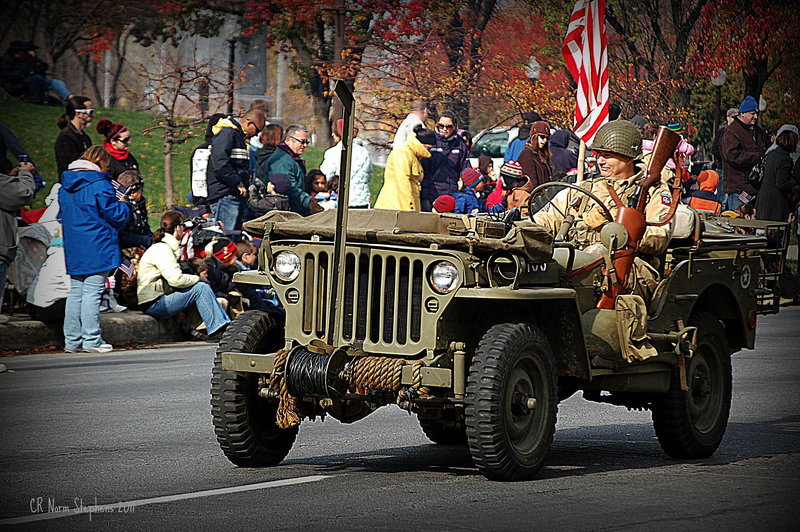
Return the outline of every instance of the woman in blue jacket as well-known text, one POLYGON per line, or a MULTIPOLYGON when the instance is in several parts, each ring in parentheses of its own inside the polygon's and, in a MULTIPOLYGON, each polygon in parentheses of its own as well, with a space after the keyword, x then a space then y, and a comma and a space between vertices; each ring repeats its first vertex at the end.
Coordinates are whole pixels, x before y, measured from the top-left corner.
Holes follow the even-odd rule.
POLYGON ((101 299, 109 273, 120 265, 121 259, 118 236, 118 229, 124 225, 130 215, 129 207, 124 199, 118 200, 106 170, 110 161, 109 154, 100 146, 91 146, 63 172, 59 194, 59 204, 62 221, 63 239, 67 272, 71 278, 69 295, 67 299, 64 324, 65 348, 66 352, 111 352, 112 346, 104 342, 101 336, 99 311, 101 299))

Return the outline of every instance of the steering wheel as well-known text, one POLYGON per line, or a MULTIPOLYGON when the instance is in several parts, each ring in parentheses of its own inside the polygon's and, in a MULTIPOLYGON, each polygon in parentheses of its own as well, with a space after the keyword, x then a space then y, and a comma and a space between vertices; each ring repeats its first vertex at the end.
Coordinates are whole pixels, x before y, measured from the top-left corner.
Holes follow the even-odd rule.
MULTIPOLYGON (((546 189, 555 187, 564 188, 569 188, 577 191, 587 196, 595 202, 600 208, 605 218, 610 222, 614 222, 614 217, 610 211, 602 201, 593 193, 575 184, 557 181, 539 184, 531 193, 528 200, 528 214, 531 220, 535 222, 533 208, 532 210, 534 200, 540 196, 546 189)), ((566 214, 559 209, 549 196, 545 195, 546 201, 566 220, 566 214)))

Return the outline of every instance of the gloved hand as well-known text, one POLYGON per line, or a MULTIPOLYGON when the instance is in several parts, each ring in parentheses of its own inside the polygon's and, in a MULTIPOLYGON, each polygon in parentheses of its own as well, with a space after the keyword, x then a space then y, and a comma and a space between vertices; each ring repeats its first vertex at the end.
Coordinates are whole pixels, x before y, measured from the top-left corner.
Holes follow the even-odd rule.
POLYGON ((604 215, 602 210, 598 207, 594 207, 592 210, 587 213, 584 217, 584 222, 590 229, 594 230, 598 230, 606 224, 609 220, 604 215))

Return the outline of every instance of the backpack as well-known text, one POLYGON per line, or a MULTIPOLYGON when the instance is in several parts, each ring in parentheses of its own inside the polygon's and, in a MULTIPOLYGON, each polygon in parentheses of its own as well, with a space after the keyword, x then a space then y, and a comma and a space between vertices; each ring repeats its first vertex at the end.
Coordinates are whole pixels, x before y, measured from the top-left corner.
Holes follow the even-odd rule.
POLYGON ((249 193, 247 199, 248 206, 254 213, 258 217, 262 216, 268 212, 275 210, 288 211, 290 210, 289 196, 281 194, 270 194, 266 192, 266 187, 260 179, 254 179, 249 188, 249 193))
POLYGON ((750 185, 757 190, 760 190, 761 185, 763 181, 765 171, 766 153, 760 157, 758 162, 753 167, 748 175, 747 180, 750 185))
POLYGON ((207 183, 206 174, 211 152, 210 146, 205 147, 199 147, 193 152, 191 160, 191 182, 192 196, 195 198, 207 198, 207 183))

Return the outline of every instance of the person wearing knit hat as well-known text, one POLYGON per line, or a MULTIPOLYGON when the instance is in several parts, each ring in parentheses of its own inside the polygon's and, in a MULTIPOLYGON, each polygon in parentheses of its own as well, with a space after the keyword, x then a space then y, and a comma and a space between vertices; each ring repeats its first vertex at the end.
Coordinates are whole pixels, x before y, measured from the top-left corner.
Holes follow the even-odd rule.
POLYGON ((455 209, 456 205, 456 199, 451 195, 442 195, 437 198, 433 203, 433 211, 440 213, 453 213, 455 209))
POLYGON ((531 136, 517 160, 521 166, 524 174, 530 179, 533 187, 552 181, 553 168, 549 146, 550 130, 549 125, 543 121, 536 121, 531 128, 531 136))
POLYGON ((480 171, 475 168, 468 168, 462 171, 460 180, 465 190, 451 193, 457 203, 453 212, 460 214, 472 214, 480 212, 486 212, 485 198, 483 193, 484 187, 483 179, 480 171))
POLYGON ((719 180, 718 172, 712 170, 704 170, 697 177, 698 190, 692 190, 690 194, 689 206, 697 210, 708 211, 712 212, 716 215, 719 215, 722 209, 722 205, 717 200, 717 196, 716 192, 719 180))
POLYGON ((534 187, 528 176, 524 174, 523 169, 520 163, 516 161, 509 161, 501 167, 502 192, 501 193, 502 202, 505 208, 509 209, 521 206, 527 203, 527 199, 534 187))
MULTIPOLYGON (((373 169, 370 155, 366 147, 364 147, 360 139, 355 138, 358 134, 358 127, 354 126, 350 177, 348 203, 349 208, 369 208, 371 201, 371 195, 369 187, 369 183, 373 175, 373 169)), ((332 124, 332 134, 335 145, 324 152, 324 157, 319 169, 329 181, 333 176, 341 176, 340 170, 342 147, 343 120, 339 119, 332 124)))
POLYGON ((125 126, 119 123, 115 123, 107 119, 102 119, 96 124, 96 129, 104 138, 103 146, 111 156, 111 162, 108 168, 107 173, 115 179, 121 174, 128 170, 138 171, 138 163, 135 157, 130 153, 129 149, 131 141, 131 133, 125 126))
POLYGON ((384 182, 373 208, 413 211, 421 211, 420 193, 423 176, 423 168, 420 160, 431 157, 430 149, 435 142, 435 137, 433 132, 423 127, 417 130, 414 135, 408 138, 402 146, 394 148, 388 156, 384 173, 384 182))
POLYGON ((464 189, 470 189, 477 188, 477 185, 482 185, 483 178, 481 173, 478 169, 474 168, 466 168, 461 174, 461 181, 464 189))
POLYGON ((212 255, 224 264, 230 263, 236 256, 236 244, 226 238, 222 238, 212 243, 212 255))
POLYGON ((753 197, 757 192, 748 182, 747 178, 751 170, 765 152, 770 143, 767 134, 757 125, 758 115, 758 105, 754 97, 747 95, 739 106, 738 115, 727 128, 719 141, 719 151, 722 159, 723 175, 723 191, 727 196, 723 210, 730 210, 734 211, 743 203, 739 196, 744 192, 753 197))

